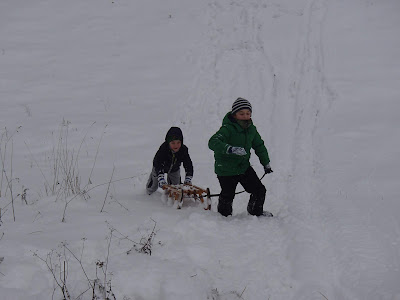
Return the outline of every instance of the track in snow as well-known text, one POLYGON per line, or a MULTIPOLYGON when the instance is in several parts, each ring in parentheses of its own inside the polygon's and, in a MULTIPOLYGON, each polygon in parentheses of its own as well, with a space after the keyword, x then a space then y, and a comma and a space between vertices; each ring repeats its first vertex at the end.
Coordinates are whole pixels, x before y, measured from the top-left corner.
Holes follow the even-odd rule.
MULTIPOLYGON (((271 205, 282 216, 281 225, 266 229, 275 237, 274 242, 282 251, 278 261, 287 261, 290 267, 283 276, 281 284, 286 287, 291 280, 295 281, 294 299, 321 299, 321 293, 328 295, 338 294, 332 275, 333 254, 330 249, 334 246, 321 225, 326 223, 325 210, 321 201, 319 163, 320 140, 317 130, 319 119, 328 107, 332 97, 324 75, 324 64, 322 35, 324 20, 327 9, 327 1, 303 1, 303 7, 291 9, 281 4, 262 1, 215 1, 208 3, 207 21, 208 26, 200 56, 198 76, 194 82, 192 96, 185 105, 186 112, 182 123, 191 134, 199 135, 207 133, 202 140, 218 129, 225 114, 236 97, 246 97, 253 103, 255 123, 269 147, 268 141, 272 142, 275 149, 271 154, 272 163, 277 172, 273 183, 269 186, 271 193, 266 205, 271 205), (268 39, 268 26, 280 16, 297 16, 300 35, 292 45, 295 50, 292 64, 285 70, 285 64, 278 60, 273 60, 268 39), (199 120, 199 115, 204 117, 207 121, 199 120)), ((245 210, 246 196, 238 196, 235 201, 234 211, 245 210)), ((261 264, 269 265, 269 258, 260 256, 261 264)))

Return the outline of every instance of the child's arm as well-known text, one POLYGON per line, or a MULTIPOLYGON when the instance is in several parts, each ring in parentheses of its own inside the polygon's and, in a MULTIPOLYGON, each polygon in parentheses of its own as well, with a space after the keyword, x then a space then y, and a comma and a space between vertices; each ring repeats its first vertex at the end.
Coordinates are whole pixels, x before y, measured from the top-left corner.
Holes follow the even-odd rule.
POLYGON ((270 161, 268 152, 263 140, 257 130, 256 133, 252 143, 252 148, 254 149, 255 153, 259 158, 260 163, 264 166, 268 165, 270 161))
POLYGON ((209 140, 208 145, 209 149, 217 153, 221 153, 224 154, 228 153, 228 148, 231 146, 227 143, 228 139, 229 141, 230 133, 227 127, 223 125, 209 140))
POLYGON ((154 158, 153 161, 153 166, 155 169, 157 175, 162 174, 163 174, 163 171, 165 168, 166 155, 165 153, 164 144, 162 144, 156 153, 154 158))
POLYGON ((193 172, 194 172, 192 160, 191 159, 188 150, 188 149, 186 146, 185 153, 185 154, 183 158, 183 164, 185 171, 186 178, 187 177, 193 177, 193 172))

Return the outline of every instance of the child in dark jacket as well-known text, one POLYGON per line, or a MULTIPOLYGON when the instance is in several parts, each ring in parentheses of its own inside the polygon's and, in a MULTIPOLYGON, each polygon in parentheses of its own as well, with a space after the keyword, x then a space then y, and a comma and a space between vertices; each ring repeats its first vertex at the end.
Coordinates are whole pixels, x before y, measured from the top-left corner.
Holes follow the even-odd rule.
POLYGON ((226 114, 223 120, 221 128, 210 138, 208 145, 210 149, 214 151, 215 165, 215 172, 220 183, 221 189, 218 204, 218 212, 223 215, 227 216, 232 214, 232 205, 237 185, 239 183, 244 187, 245 191, 251 194, 247 209, 249 214, 257 216, 265 215, 272 216, 272 214, 263 210, 264 200, 265 202, 266 189, 250 164, 250 150, 254 149, 255 153, 259 158, 260 163, 264 166, 265 173, 269 173, 273 172, 270 166, 270 161, 268 152, 261 137, 251 120, 252 107, 249 101, 239 97, 232 105, 232 110, 226 114))
POLYGON ((146 189, 149 195, 156 191, 158 187, 161 187, 166 184, 176 185, 181 183, 180 168, 182 162, 185 170, 185 177, 184 184, 191 184, 193 173, 193 165, 188 152, 188 148, 183 143, 183 135, 181 129, 177 127, 171 127, 166 134, 165 141, 160 147, 153 160, 153 166, 152 171, 147 182, 146 189), (165 173, 167 173, 167 182, 165 179, 165 173))

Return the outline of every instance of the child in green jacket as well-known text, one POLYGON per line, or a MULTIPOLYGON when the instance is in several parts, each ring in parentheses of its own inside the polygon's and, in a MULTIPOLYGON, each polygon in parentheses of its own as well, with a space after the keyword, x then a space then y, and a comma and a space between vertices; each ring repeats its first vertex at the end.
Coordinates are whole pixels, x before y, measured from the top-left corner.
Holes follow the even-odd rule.
POLYGON ((244 187, 245 191, 251 194, 247 209, 249 214, 257 216, 265 215, 272 216, 269 212, 263 211, 263 207, 265 199, 266 189, 258 177, 254 170, 250 165, 250 150, 254 149, 255 153, 259 158, 260 163, 264 166, 264 170, 266 174, 273 172, 270 166, 270 161, 268 153, 263 141, 251 119, 252 107, 249 101, 239 97, 232 105, 232 110, 226 114, 223 120, 221 128, 211 137, 208 143, 209 148, 214 151, 215 165, 215 172, 220 183, 221 189, 218 205, 218 212, 224 216, 228 216, 232 214, 232 205, 237 185, 239 183, 244 187))

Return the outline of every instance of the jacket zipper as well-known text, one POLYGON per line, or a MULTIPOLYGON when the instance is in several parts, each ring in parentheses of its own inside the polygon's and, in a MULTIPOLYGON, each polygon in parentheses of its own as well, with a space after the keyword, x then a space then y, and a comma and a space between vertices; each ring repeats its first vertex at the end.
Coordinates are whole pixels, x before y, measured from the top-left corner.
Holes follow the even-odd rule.
POLYGON ((172 153, 171 165, 169 169, 168 173, 170 173, 173 167, 176 162, 176 160, 175 153, 172 153))

